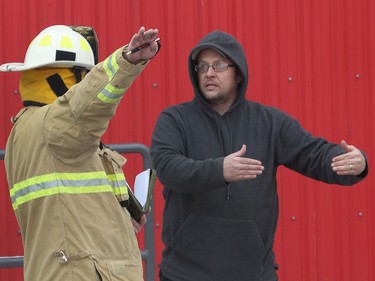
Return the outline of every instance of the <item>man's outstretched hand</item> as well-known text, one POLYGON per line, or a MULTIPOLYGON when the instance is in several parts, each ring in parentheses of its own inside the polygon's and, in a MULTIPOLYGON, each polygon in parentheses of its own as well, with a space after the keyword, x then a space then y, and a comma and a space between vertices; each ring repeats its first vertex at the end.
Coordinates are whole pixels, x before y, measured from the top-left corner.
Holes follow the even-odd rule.
POLYGON ((337 156, 332 159, 332 164, 331 164, 333 171, 340 175, 354 175, 356 176, 361 174, 365 170, 366 166, 366 162, 365 158, 360 150, 355 147, 355 146, 347 144, 345 140, 341 140, 340 146, 347 152, 343 154, 338 156, 337 156))

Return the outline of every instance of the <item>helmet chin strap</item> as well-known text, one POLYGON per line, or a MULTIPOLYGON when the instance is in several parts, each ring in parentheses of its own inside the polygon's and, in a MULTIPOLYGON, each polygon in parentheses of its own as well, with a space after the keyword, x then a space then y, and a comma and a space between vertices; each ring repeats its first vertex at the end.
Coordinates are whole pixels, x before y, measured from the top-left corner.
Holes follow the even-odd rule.
POLYGON ((58 97, 62 96, 62 95, 68 91, 68 89, 60 75, 57 73, 46 78, 46 80, 52 90, 56 95, 58 97))
POLYGON ((87 68, 76 66, 74 66, 71 70, 74 74, 76 79, 76 83, 79 83, 82 79, 82 72, 87 70, 85 69, 87 68))
MULTIPOLYGON (((58 97, 62 96, 63 95, 68 91, 68 87, 66 85, 64 81, 58 73, 56 73, 46 78, 46 80, 52 90, 56 95, 58 97)), ((76 67, 71 68, 76 80, 76 83, 79 83, 82 79, 82 73, 85 69, 86 68, 74 66, 76 67)))

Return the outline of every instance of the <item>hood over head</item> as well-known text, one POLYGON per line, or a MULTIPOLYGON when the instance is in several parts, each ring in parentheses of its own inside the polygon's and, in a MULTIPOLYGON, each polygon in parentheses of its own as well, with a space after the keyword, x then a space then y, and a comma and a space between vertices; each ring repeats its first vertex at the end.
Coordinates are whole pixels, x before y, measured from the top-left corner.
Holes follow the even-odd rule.
POLYGON ((222 31, 217 30, 209 33, 202 38, 196 46, 192 49, 188 58, 188 69, 190 77, 192 83, 194 88, 195 96, 202 98, 199 87, 197 72, 195 72, 194 68, 197 63, 197 59, 199 54, 202 50, 207 48, 215 50, 223 56, 231 60, 236 66, 238 72, 243 77, 242 81, 239 86, 239 98, 244 98, 246 91, 248 83, 248 68, 245 54, 242 45, 238 41, 238 40, 231 35, 222 31))

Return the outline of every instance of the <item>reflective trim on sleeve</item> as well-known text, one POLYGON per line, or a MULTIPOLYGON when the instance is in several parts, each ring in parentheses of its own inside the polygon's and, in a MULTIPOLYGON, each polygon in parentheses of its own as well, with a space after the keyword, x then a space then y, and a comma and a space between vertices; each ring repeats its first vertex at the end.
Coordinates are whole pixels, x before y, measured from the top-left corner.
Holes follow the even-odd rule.
POLYGON ((106 103, 115 103, 120 100, 123 96, 125 92, 125 89, 113 87, 111 84, 107 84, 105 88, 98 94, 98 98, 102 101, 106 103))
POLYGON ((121 190, 122 182, 117 183, 117 182, 109 179, 104 171, 99 172, 75 173, 53 173, 34 177, 21 182, 16 183, 10 190, 11 201, 13 209, 16 210, 21 205, 34 199, 59 194, 77 194, 92 193, 113 192, 111 193, 120 192, 116 190, 121 190))
POLYGON ((123 173, 119 173, 115 174, 107 175, 109 181, 112 187, 112 189, 113 193, 117 196, 121 196, 127 194, 128 194, 128 184, 123 173))
POLYGON ((108 57, 103 63, 103 67, 108 77, 109 82, 111 80, 112 80, 117 71, 118 71, 119 67, 116 60, 116 53, 114 53, 108 57))
MULTIPOLYGON (((121 99, 124 94, 125 90, 125 88, 121 88, 115 87, 108 83, 102 91, 98 94, 98 98, 102 101, 106 103, 115 103, 121 99)), ((103 67, 107 75, 109 81, 111 81, 118 70, 119 66, 116 60, 116 53, 114 53, 105 60, 103 64, 103 67)))

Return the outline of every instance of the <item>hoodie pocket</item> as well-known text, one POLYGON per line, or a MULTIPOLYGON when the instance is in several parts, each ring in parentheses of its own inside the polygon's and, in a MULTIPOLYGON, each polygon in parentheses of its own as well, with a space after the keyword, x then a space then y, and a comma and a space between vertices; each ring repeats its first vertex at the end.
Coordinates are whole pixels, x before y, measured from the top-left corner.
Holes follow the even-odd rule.
POLYGON ((167 263, 174 264, 175 269, 188 276, 194 272, 193 276, 210 276, 210 280, 260 280, 265 252, 265 248, 258 232, 256 224, 253 220, 244 220, 228 219, 207 217, 189 216, 175 236, 171 245, 171 254, 168 259, 167 263))

